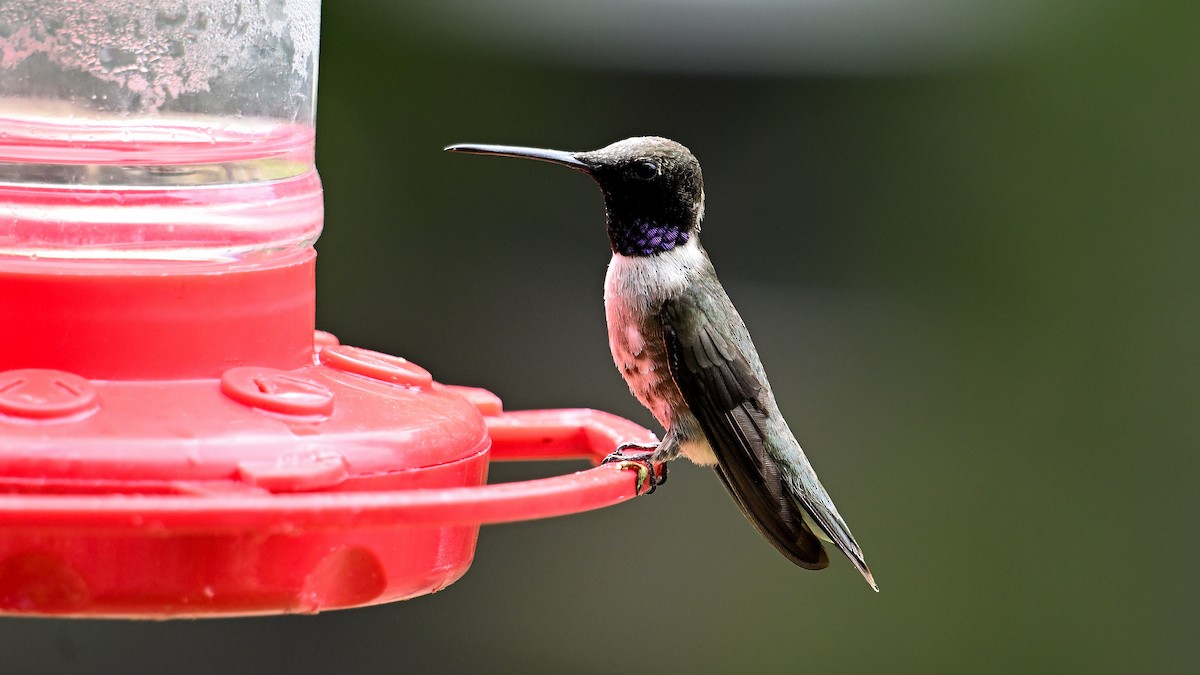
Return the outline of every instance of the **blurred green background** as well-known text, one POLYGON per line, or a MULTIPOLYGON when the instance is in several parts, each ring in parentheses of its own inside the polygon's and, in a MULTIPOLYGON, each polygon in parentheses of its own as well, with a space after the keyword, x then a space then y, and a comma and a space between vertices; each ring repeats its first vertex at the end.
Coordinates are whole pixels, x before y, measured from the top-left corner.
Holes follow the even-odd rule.
MULTIPOLYGON (((317 159, 326 189, 327 228, 319 243, 319 325, 347 342, 409 357, 446 382, 488 387, 512 409, 586 406, 612 411, 660 430, 628 394, 608 356, 600 291, 608 256, 599 191, 574 172, 535 163, 443 154, 449 142, 491 142, 589 150, 629 135, 664 134, 687 144, 704 163, 708 199, 704 242, 758 343, 781 406, 862 545, 883 591, 875 595, 840 556, 819 574, 791 567, 745 522, 710 471, 677 462, 670 483, 651 497, 576 517, 483 528, 473 569, 443 592, 404 603, 314 616, 161 623, 1 620, 0 672, 327 673, 792 673, 1194 673, 1198 663, 1197 504, 1197 256, 1200 208, 1200 5, 1123 2, 959 5, 941 0, 723 3, 715 0, 412 3, 353 0, 324 6, 317 159)), ((493 478, 507 480, 573 470, 569 465, 500 465, 493 478)))

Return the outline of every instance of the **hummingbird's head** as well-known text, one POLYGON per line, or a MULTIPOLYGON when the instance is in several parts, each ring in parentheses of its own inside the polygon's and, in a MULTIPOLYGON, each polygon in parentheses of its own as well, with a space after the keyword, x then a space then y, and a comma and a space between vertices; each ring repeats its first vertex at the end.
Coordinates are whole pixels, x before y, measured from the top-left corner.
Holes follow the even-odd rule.
POLYGON ((704 191, 700 165, 688 149, 675 141, 659 137, 635 137, 620 141, 595 151, 577 153, 510 146, 473 145, 454 145, 445 149, 449 151, 531 158, 567 166, 588 174, 598 183, 604 193, 608 235, 613 252, 628 256, 647 256, 659 254, 685 244, 698 234, 704 210, 704 191))
POLYGON ((675 141, 658 137, 636 137, 619 141, 599 150, 576 154, 577 158, 589 167, 588 173, 596 180, 604 193, 608 233, 613 251, 625 255, 654 255, 684 244, 698 233, 703 215, 704 192, 700 165, 688 149, 675 141))

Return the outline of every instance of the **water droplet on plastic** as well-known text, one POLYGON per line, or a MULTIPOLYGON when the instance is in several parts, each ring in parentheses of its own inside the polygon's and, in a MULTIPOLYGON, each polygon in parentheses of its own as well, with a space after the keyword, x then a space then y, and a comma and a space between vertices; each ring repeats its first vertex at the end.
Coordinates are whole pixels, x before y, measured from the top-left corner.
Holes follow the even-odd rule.
POLYGON ((110 72, 123 67, 130 66, 137 63, 138 60, 137 53, 122 49, 111 47, 105 47, 100 50, 98 57, 101 67, 110 72))
POLYGON ((187 17, 186 9, 181 8, 176 10, 162 10, 157 13, 155 17, 155 22, 158 27, 177 27, 183 24, 187 17))

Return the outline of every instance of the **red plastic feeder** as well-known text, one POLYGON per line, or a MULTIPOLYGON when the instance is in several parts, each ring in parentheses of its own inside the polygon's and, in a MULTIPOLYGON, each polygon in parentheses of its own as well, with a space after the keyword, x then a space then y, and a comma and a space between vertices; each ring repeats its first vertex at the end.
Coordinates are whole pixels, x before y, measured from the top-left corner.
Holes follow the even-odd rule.
MULTIPOLYGON (((0 551, 0 614, 167 618, 319 611, 400 600, 440 590, 458 579, 470 566, 480 524, 571 514, 634 498, 637 474, 608 464, 556 478, 486 486, 490 460, 599 458, 626 442, 653 442, 653 434, 626 420, 592 410, 502 411, 500 399, 485 390, 437 384, 426 370, 401 358, 340 344, 331 334, 315 331, 314 243, 322 224, 321 187, 313 166, 312 91, 316 52, 300 62, 214 72, 189 99, 184 90, 158 91, 135 72, 187 63, 189 45, 210 39, 220 21, 194 22, 192 15, 213 9, 198 0, 179 17, 139 24, 169 41, 181 30, 180 52, 143 63, 155 50, 105 54, 75 3, 32 11, 62 11, 53 34, 41 34, 37 17, 2 17, 31 28, 21 53, 44 54, 71 87, 138 85, 138 94, 114 111, 81 94, 56 102, 7 94, 0 101, 0 551), (280 65, 281 91, 235 79, 280 65), (204 101, 268 106, 258 111, 170 109, 204 101), (112 67, 115 57, 132 60, 133 70, 112 67)), ((0 92, 47 92, 44 63, 26 72, 21 58, 0 68, 0 92)), ((247 40, 280 40, 279 24, 245 15, 247 40)), ((280 51, 211 43, 241 58, 272 58, 280 51)), ((315 36, 284 32, 291 55, 315 49, 315 36)), ((283 14, 315 12, 319 0, 284 0, 283 14)), ((130 15, 156 9, 148 0, 129 0, 130 15)), ((125 16, 108 27, 130 26, 125 16)))
POLYGON ((568 514, 618 503, 635 496, 636 474, 607 464, 563 477, 485 486, 489 460, 599 458, 624 442, 653 441, 653 434, 626 420, 593 410, 502 411, 500 399, 485 390, 437 384, 426 370, 401 358, 341 344, 330 334, 312 331, 315 254, 307 248, 253 263, 188 264, 5 260, 0 269, 0 493, 0 612, 86 616, 163 617, 319 611, 404 599, 439 590, 459 578, 470 565, 480 524, 568 514))

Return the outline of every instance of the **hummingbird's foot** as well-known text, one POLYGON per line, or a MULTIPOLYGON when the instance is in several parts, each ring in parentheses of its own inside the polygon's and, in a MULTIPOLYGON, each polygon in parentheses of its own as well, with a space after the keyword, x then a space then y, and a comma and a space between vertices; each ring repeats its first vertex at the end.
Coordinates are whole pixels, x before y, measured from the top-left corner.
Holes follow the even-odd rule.
POLYGON ((637 471, 637 481, 635 489, 635 496, 641 494, 644 487, 649 483, 650 489, 643 494, 652 494, 658 487, 666 482, 668 475, 668 471, 666 462, 659 463, 659 471, 656 473, 653 461, 658 445, 630 443, 619 446, 616 451, 608 455, 602 460, 601 464, 617 463, 620 469, 631 469, 637 471))

